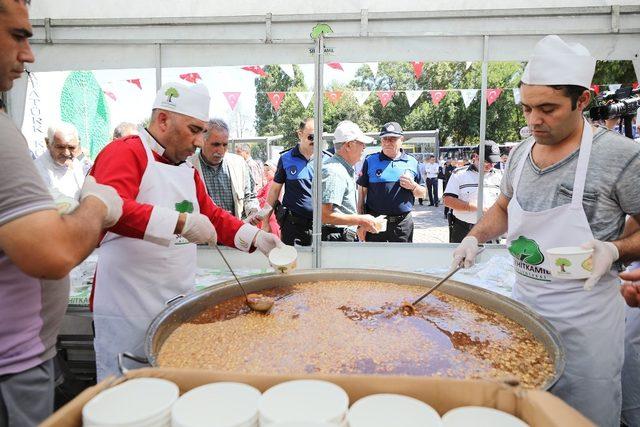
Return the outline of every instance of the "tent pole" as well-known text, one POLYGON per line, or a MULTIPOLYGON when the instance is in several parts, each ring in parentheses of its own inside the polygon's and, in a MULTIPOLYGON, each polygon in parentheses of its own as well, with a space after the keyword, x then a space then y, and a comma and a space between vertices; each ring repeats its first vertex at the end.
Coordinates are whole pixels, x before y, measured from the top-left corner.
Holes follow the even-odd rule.
POLYGON ((313 213, 312 244, 312 268, 321 268, 321 237, 322 215, 322 165, 323 133, 323 74, 324 52, 324 35, 320 34, 315 43, 315 89, 314 122, 315 127, 314 136, 314 157, 313 162, 314 166, 313 195, 312 199, 314 207, 313 213))
POLYGON ((156 64, 155 68, 156 74, 156 90, 160 89, 162 85, 162 45, 160 44, 156 44, 156 64))
POLYGON ((483 52, 482 73, 481 96, 480 127, 480 139, 478 168, 479 176, 478 190, 477 211, 477 219, 480 220, 483 214, 483 201, 484 166, 485 152, 486 124, 487 101, 486 97, 488 68, 488 55, 489 35, 484 35, 483 52))

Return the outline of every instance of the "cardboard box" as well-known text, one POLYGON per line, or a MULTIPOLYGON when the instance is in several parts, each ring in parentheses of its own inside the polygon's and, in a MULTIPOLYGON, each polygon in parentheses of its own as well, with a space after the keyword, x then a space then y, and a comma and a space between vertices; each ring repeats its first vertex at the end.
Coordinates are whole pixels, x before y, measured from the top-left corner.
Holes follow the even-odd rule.
POLYGON ((117 379, 110 378, 86 390, 46 420, 41 427, 80 427, 82 423, 82 408, 92 398, 105 389, 132 378, 149 377, 162 378, 172 381, 178 385, 182 393, 204 384, 221 381, 232 381, 250 384, 263 392, 272 386, 285 381, 304 378, 323 379, 334 383, 345 389, 349 396, 351 404, 365 396, 378 393, 397 393, 413 397, 428 403, 442 415, 451 409, 462 406, 483 406, 493 408, 515 415, 533 427, 590 427, 594 425, 578 412, 550 393, 538 390, 527 390, 501 383, 484 381, 402 376, 345 376, 323 375, 290 376, 276 375, 246 375, 234 373, 223 373, 203 370, 150 368, 129 371, 125 376, 117 379))

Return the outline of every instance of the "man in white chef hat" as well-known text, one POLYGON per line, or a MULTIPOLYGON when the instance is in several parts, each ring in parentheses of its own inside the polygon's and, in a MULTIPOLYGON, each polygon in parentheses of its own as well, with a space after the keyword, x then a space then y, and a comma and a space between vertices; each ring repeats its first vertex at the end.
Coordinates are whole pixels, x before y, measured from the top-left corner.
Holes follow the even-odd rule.
POLYGON ((126 351, 142 355, 145 332, 151 321, 165 306, 165 302, 174 296, 192 291, 195 283, 196 263, 196 243, 219 243, 245 251, 257 249, 265 255, 274 247, 284 245, 278 238, 238 219, 213 203, 198 172, 185 160, 203 145, 203 136, 209 116, 210 97, 206 86, 167 83, 159 90, 152 108, 151 121, 147 128, 139 128, 139 135, 126 136, 107 145, 97 157, 91 173, 99 183, 108 183, 116 189, 123 201, 123 217, 105 234, 100 247, 92 303, 94 314, 96 359, 98 379, 117 373, 117 354, 126 351))
POLYGON ((551 34, 538 42, 522 77, 520 87, 523 111, 532 135, 513 150, 503 179, 499 199, 453 252, 454 266, 462 262, 466 268, 474 264, 479 242, 485 242, 507 233, 507 246, 513 258, 517 279, 513 292, 514 298, 524 303, 551 322, 560 333, 566 350, 566 366, 562 376, 551 391, 581 412, 599 426, 619 427, 621 396, 621 369, 623 361, 624 313, 616 270, 620 261, 627 261, 630 255, 629 247, 638 237, 621 238, 626 215, 640 217, 640 190, 636 176, 640 166, 640 146, 616 133, 589 125, 582 115, 590 100, 590 86, 596 62, 583 45, 567 43, 557 36, 551 34), (552 266, 546 255, 547 248, 581 246, 594 249, 591 276, 585 280, 560 280, 550 275, 552 266))

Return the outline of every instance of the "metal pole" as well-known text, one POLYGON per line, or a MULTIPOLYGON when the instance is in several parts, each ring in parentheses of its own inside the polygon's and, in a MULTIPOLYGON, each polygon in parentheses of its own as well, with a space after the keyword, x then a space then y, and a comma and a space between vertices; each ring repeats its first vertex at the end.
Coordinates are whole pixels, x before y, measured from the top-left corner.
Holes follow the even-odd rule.
POLYGON ((486 119, 487 101, 486 97, 488 66, 488 52, 489 36, 484 35, 482 73, 481 96, 480 127, 480 136, 479 159, 478 163, 479 167, 478 197, 477 208, 477 219, 480 220, 483 214, 483 195, 485 149, 486 127, 486 119))
POLYGON ((323 137, 323 73, 324 51, 324 37, 322 33, 316 40, 315 51, 315 89, 314 122, 315 127, 314 136, 314 160, 313 201, 314 211, 313 209, 312 248, 313 253, 312 262, 312 268, 321 268, 321 237, 322 215, 322 159, 323 137))
POLYGON ((161 88, 162 84, 162 45, 160 44, 156 44, 156 70, 155 68, 156 74, 156 89, 157 91, 161 88))

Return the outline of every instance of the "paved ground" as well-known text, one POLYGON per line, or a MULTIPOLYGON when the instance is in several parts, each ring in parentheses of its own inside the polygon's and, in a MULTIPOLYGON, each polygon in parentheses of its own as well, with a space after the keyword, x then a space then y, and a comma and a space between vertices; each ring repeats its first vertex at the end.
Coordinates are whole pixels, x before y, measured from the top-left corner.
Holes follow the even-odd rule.
POLYGON ((413 213, 414 223, 414 242, 419 243, 448 243, 448 228, 447 221, 444 217, 444 207, 442 203, 438 207, 428 206, 428 201, 424 202, 423 207, 416 202, 413 213))

